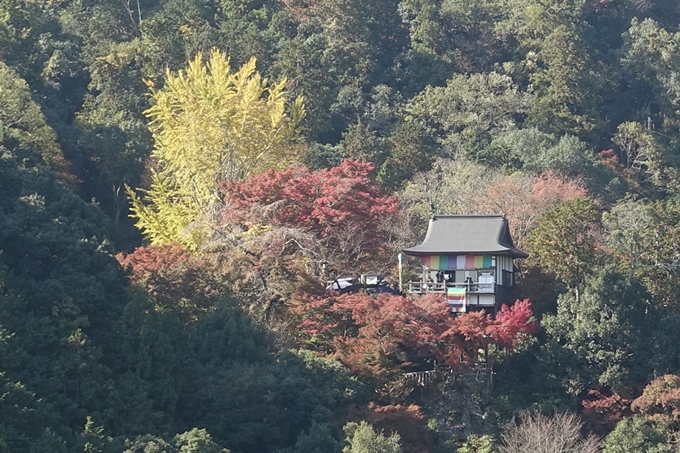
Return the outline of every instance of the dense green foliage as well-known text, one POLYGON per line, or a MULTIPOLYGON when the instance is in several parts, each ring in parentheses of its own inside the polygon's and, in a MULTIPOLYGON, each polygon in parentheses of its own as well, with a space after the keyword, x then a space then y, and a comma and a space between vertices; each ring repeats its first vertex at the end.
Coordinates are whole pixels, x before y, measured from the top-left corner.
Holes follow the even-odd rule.
POLYGON ((75 0, 27 2, 0 0, 0 452, 328 453, 522 451, 543 440, 524 436, 535 421, 549 427, 568 417, 573 448, 596 442, 578 432, 582 422, 568 414, 581 412, 585 428, 602 436, 604 452, 673 451, 680 436, 678 384, 680 327, 680 10, 677 0, 281 0, 75 0), (326 294, 326 280, 361 271, 377 271, 396 282, 396 252, 421 240, 431 214, 504 213, 517 244, 531 255, 517 266, 518 297, 530 299, 541 324, 539 333, 528 301, 500 310, 496 319, 475 314, 449 319, 435 300, 326 294), (444 364, 456 373, 419 388, 409 376, 444 364), (478 380, 481 359, 494 362, 493 389, 478 380), (531 406, 554 416, 521 412, 531 406))
POLYGON ((96 206, 86 204, 69 189, 61 185, 39 157, 19 148, 14 153, 2 146, 0 164, 0 201, 1 246, 0 289, 2 338, 0 359, 2 440, 8 451, 147 451, 148 444, 167 446, 168 451, 218 452, 224 444, 234 451, 268 451, 294 444, 311 427, 329 422, 334 410, 351 402, 362 402, 363 388, 343 367, 301 351, 272 356, 266 336, 233 301, 218 292, 211 295, 209 313, 189 323, 179 305, 158 312, 149 294, 132 294, 104 236, 112 228, 109 220, 96 206))

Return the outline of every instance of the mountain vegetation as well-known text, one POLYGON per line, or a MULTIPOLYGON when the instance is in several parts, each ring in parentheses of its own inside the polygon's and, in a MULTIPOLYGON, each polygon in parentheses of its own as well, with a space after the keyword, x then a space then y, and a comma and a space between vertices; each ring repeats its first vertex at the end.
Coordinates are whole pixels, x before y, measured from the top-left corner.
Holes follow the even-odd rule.
MULTIPOLYGON (((680 3, 666 0, 0 0, 0 453, 350 453, 655 452, 674 452, 680 440, 680 75, 680 3), (325 290, 345 277, 373 273, 396 285, 398 251, 421 242, 432 214, 505 214, 517 246, 530 256, 517 263, 516 301, 493 314, 480 311, 452 316, 440 297, 325 290)), ((407 260, 404 279, 418 272, 407 260)))

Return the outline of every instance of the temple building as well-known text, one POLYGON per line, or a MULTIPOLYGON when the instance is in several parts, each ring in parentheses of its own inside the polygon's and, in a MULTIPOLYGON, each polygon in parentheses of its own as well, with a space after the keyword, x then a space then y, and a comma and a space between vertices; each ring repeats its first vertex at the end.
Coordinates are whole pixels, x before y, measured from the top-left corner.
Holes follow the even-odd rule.
POLYGON ((452 312, 463 312, 481 308, 494 312, 504 303, 511 302, 515 279, 515 271, 514 260, 527 258, 528 254, 514 246, 510 233, 507 219, 500 215, 436 215, 430 220, 426 236, 422 244, 403 250, 403 254, 420 258, 422 262, 422 272, 418 281, 409 282, 408 289, 410 293, 424 293, 435 292, 444 294, 452 312))

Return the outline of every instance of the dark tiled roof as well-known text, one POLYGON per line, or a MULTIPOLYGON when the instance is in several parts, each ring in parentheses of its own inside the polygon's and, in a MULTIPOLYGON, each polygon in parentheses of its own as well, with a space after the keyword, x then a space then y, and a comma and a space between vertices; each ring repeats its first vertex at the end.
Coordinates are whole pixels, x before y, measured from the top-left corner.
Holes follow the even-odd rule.
POLYGON ((516 258, 524 258, 529 257, 527 253, 516 248, 511 239, 507 220, 503 216, 495 215, 444 215, 433 217, 430 221, 425 239, 422 244, 402 250, 409 255, 452 254, 483 254, 506 255, 516 258))

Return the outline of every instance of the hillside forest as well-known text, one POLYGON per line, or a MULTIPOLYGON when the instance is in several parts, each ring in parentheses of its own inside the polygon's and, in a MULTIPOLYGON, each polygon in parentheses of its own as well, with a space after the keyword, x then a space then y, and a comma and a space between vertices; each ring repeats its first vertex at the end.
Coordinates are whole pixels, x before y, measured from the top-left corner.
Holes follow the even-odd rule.
MULTIPOLYGON (((0 453, 411 453, 676 452, 680 435, 680 3, 669 0, 0 0, 0 453), (398 252, 422 242, 432 214, 504 214, 516 245, 530 257, 516 262, 515 301, 492 314, 480 310, 453 316, 441 295, 328 291, 332 280, 374 272, 393 288, 398 284, 398 252)), ((421 263, 406 259, 404 280, 418 279, 421 263)))

